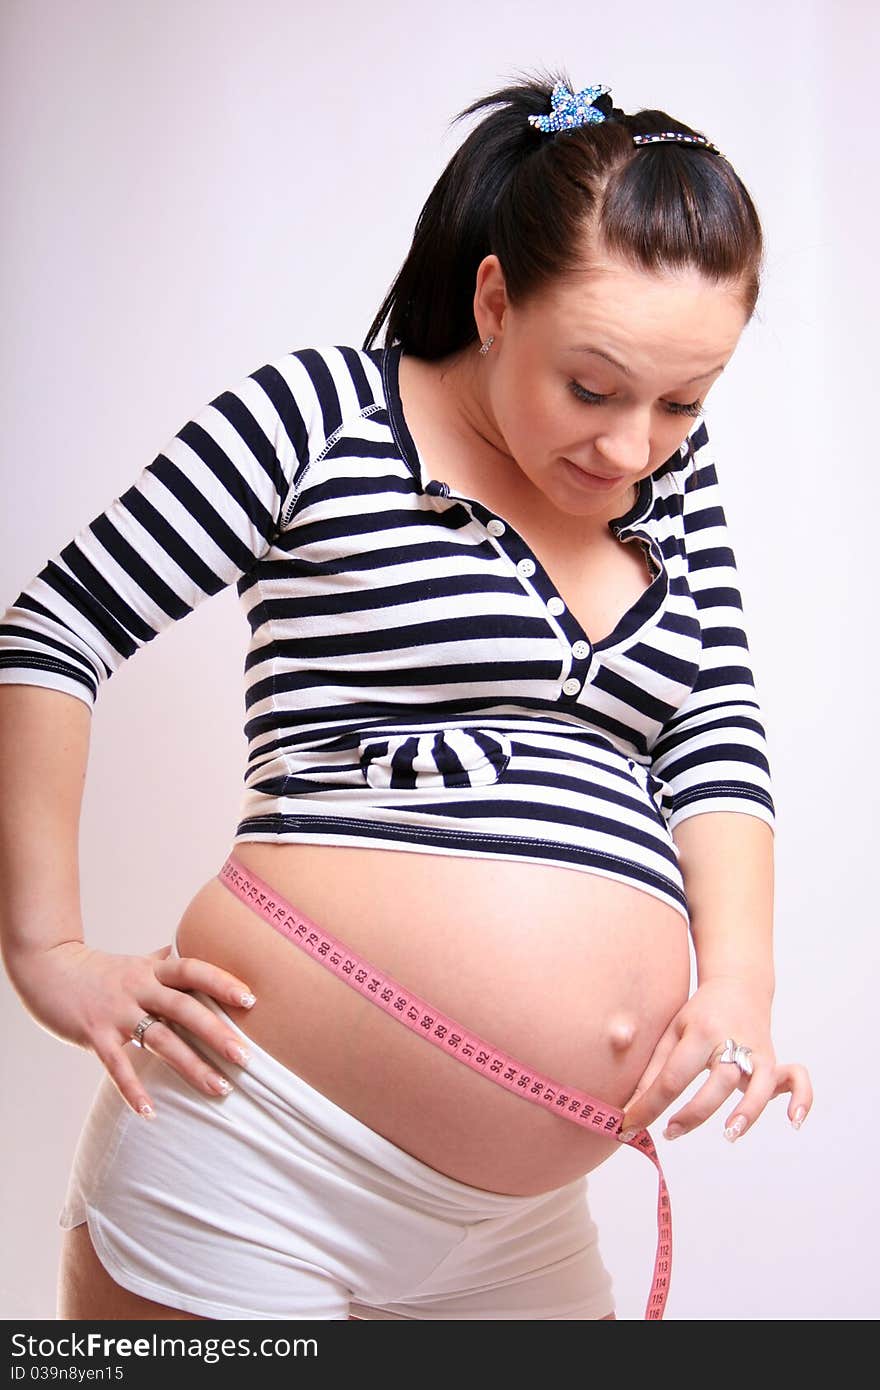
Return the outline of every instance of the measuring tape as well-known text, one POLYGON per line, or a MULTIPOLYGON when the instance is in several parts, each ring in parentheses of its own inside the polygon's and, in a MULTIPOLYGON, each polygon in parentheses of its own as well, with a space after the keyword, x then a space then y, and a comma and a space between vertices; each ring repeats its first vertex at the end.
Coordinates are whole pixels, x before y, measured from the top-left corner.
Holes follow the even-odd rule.
MULTIPOLYGON (((607 1138, 620 1138, 623 1111, 572 1087, 561 1084, 523 1064, 445 1014, 358 955, 294 907, 230 853, 217 878, 270 925, 391 1016, 450 1055, 511 1092, 607 1138)), ((657 1152, 647 1128, 641 1130, 625 1143, 645 1153, 657 1167, 659 1186, 657 1212, 658 1236, 653 1278, 645 1315, 648 1320, 662 1320, 671 1280, 672 1243, 671 1212, 668 1191, 657 1152)))

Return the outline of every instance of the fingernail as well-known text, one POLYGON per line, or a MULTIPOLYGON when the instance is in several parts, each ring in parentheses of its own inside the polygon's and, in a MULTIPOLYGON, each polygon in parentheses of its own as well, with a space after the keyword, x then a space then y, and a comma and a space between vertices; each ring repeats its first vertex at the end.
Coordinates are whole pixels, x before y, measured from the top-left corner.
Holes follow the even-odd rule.
POLYGON ((790 1122, 793 1128, 797 1130, 801 1127, 806 1115, 806 1111, 804 1106, 798 1106, 790 1122))
POLYGON ((244 992, 238 996, 238 1000, 241 1006, 247 1008, 251 1008, 256 1001, 256 996, 248 992, 244 992))
POLYGON ((737 1138, 741 1135, 746 1126, 747 1120, 745 1116, 739 1115, 729 1128, 724 1129, 724 1137, 731 1142, 735 1142, 737 1138))
POLYGON ((208 1085, 214 1090, 222 1094, 229 1094, 233 1089, 231 1083, 224 1077, 211 1075, 208 1079, 208 1085))
POLYGON ((684 1128, 678 1124, 672 1123, 667 1126, 663 1132, 664 1136, 667 1140, 673 1140, 684 1133, 684 1128))
POLYGON ((618 1136, 618 1140, 621 1142, 628 1142, 640 1132, 637 1128, 629 1128, 622 1131, 618 1136))
POLYGON ((225 1050, 230 1060, 235 1061, 244 1066, 250 1061, 250 1053, 242 1046, 236 1043, 228 1043, 225 1050))
POLYGON ((155 1118, 155 1112, 153 1108, 150 1104, 146 1102, 139 1106, 138 1113, 145 1118, 150 1119, 155 1118))

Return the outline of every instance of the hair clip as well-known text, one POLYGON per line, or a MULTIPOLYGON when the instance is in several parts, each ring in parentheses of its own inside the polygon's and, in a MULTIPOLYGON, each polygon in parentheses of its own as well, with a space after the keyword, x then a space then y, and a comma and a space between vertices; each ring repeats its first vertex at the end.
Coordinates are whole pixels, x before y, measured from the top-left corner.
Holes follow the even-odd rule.
POLYGON ((632 137, 635 144, 640 145, 656 142, 671 141, 696 144, 720 155, 725 159, 720 150, 705 137, 700 135, 693 135, 677 132, 668 131, 659 133, 636 135, 632 137))
POLYGON ((528 122, 545 133, 568 129, 585 124, 605 121, 606 115, 592 104, 598 97, 610 91, 609 87, 599 84, 586 87, 575 94, 560 80, 553 86, 551 98, 551 112, 545 115, 528 117, 528 122))

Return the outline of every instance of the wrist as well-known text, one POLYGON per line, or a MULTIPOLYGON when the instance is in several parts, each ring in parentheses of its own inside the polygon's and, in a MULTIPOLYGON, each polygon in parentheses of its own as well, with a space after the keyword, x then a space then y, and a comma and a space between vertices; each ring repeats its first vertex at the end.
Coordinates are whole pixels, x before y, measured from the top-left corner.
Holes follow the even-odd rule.
POLYGON ((740 985, 748 989, 751 994, 763 996, 769 1005, 774 999, 776 986, 775 975, 765 967, 733 966, 723 966, 719 967, 707 966, 701 969, 698 961, 697 980, 699 986, 709 983, 718 982, 740 985))
POLYGON ((68 952, 73 953, 86 947, 83 935, 67 937, 57 941, 38 941, 22 939, 14 940, 3 940, 2 945, 2 959, 8 975, 12 979, 16 971, 26 967, 29 963, 57 952, 60 955, 68 952))

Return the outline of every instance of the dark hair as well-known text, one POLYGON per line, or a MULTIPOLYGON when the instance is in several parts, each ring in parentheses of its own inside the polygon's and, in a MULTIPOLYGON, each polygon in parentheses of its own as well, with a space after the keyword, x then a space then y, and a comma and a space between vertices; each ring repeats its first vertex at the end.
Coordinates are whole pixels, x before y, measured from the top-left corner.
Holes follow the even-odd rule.
POLYGON ((605 93, 595 102, 607 119, 547 135, 528 123, 527 116, 548 113, 553 85, 560 79, 576 91, 566 74, 542 71, 475 101, 454 118, 455 122, 487 106, 496 106, 467 137, 436 182, 417 220, 411 248, 362 344, 368 351, 387 317, 386 347, 400 341, 404 352, 430 360, 441 358, 478 339, 473 310, 477 268, 485 255, 498 255, 510 303, 521 304, 554 280, 589 270, 591 254, 608 253, 645 272, 694 267, 714 283, 731 284, 741 297, 747 320, 753 316, 760 286, 764 242, 758 215, 750 195, 726 158, 699 146, 667 141, 635 146, 631 136, 669 131, 702 135, 661 110, 645 109, 628 116, 605 93))

